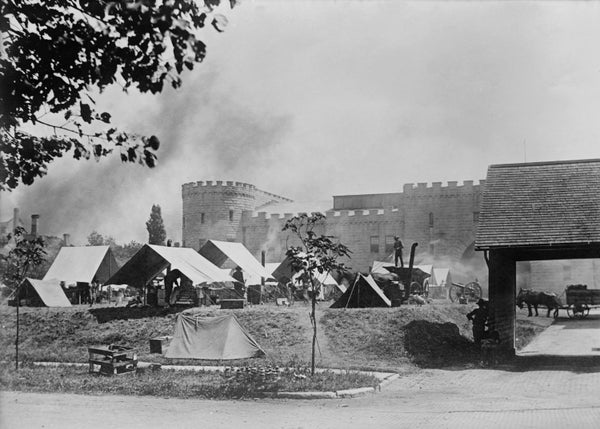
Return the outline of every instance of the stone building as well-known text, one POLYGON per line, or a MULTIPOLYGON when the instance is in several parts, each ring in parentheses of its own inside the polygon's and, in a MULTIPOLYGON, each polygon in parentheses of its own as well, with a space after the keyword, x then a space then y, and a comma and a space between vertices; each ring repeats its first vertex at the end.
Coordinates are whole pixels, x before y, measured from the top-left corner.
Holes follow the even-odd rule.
POLYGON ((474 184, 472 180, 462 183, 450 182, 444 187, 441 182, 410 184, 404 184, 402 192, 395 193, 334 196, 331 203, 309 203, 302 206, 288 198, 260 190, 253 185, 239 182, 189 182, 182 186, 183 214, 183 246, 199 249, 208 239, 236 241, 242 242, 257 258, 263 250, 271 262, 282 261, 288 246, 293 243, 293 237, 281 231, 286 220, 298 213, 320 211, 326 214, 325 224, 319 232, 336 237, 351 249, 352 257, 348 264, 355 270, 367 271, 374 260, 385 260, 393 251, 393 238, 396 234, 402 239, 407 254, 411 243, 418 242, 416 260, 420 263, 435 263, 439 266, 452 266, 460 279, 460 271, 464 271, 466 279, 484 275, 485 265, 480 255, 476 255, 473 248, 484 181, 474 184))

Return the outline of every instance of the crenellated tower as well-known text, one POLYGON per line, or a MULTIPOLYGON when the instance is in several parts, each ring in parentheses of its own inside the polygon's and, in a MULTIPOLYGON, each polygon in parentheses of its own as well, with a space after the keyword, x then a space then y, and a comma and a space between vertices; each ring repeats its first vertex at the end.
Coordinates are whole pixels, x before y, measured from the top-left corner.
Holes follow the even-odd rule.
POLYGON ((248 183, 228 181, 198 181, 182 185, 182 200, 183 204, 182 233, 183 246, 198 249, 209 239, 228 241, 235 241, 241 228, 242 211, 253 210, 268 203, 293 202, 290 199, 263 191, 248 183))

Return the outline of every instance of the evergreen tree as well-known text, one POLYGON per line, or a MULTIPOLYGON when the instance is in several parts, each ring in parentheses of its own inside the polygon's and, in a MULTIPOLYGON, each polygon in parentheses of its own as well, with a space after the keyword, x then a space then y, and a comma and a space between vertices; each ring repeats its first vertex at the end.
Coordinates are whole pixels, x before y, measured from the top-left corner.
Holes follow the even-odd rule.
POLYGON ((166 238, 166 233, 161 213, 161 209, 159 205, 153 205, 151 210, 150 217, 146 224, 149 236, 148 244, 164 245, 166 238))

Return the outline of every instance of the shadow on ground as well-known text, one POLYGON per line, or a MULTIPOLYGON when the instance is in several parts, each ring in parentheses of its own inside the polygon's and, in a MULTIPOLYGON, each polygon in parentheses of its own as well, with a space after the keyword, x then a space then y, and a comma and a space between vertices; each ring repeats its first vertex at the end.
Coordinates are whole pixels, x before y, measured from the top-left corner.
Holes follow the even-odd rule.
POLYGON ((165 308, 146 306, 144 307, 109 307, 90 309, 89 313, 93 315, 99 324, 110 322, 114 320, 118 320, 141 319, 151 317, 163 317, 167 315, 181 312, 182 308, 173 307, 165 308))
POLYGON ((462 336, 457 325, 452 323, 438 323, 422 320, 417 320, 409 323, 404 327, 405 334, 404 338, 406 350, 416 365, 428 368, 441 368, 451 366, 472 364, 480 360, 480 352, 477 346, 470 340, 462 336))

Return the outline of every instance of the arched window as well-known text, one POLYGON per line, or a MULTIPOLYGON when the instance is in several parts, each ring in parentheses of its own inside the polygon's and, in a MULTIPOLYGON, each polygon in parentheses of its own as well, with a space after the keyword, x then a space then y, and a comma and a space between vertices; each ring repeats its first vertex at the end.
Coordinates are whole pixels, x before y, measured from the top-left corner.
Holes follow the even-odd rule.
POLYGON ((429 215, 429 227, 432 228, 433 228, 434 224, 434 216, 432 212, 430 212, 429 215))

